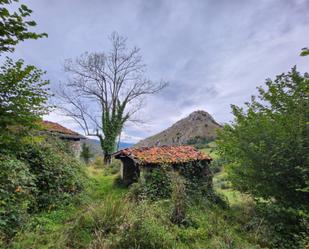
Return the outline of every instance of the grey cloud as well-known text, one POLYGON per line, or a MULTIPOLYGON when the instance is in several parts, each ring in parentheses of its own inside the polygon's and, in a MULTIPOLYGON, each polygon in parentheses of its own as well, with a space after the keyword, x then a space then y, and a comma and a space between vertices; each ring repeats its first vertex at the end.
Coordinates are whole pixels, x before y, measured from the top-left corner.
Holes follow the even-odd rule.
MULTIPOLYGON (((220 0, 216 1, 196 0, 189 1, 183 0, 124 0, 120 1, 106 0, 49 0, 23 1, 34 10, 33 18, 39 23, 36 30, 47 32, 50 38, 33 41, 26 41, 17 48, 14 58, 24 58, 28 63, 32 63, 48 72, 47 77, 51 80, 53 88, 57 88, 58 82, 67 80, 61 66, 66 58, 74 58, 86 51, 101 51, 109 49, 108 36, 115 30, 127 37, 130 47, 135 45, 141 48, 145 62, 148 66, 147 76, 156 81, 163 79, 170 82, 170 86, 157 95, 147 98, 147 105, 138 116, 148 122, 144 125, 126 124, 125 137, 145 137, 167 127, 180 118, 197 109, 204 109, 211 113, 219 122, 231 121, 230 104, 240 105, 256 92, 256 87, 262 84, 266 78, 271 77, 290 69, 296 63, 300 71, 308 71, 309 60, 298 56, 301 47, 308 46, 309 22, 309 0, 220 0)), ((70 127, 78 129, 74 124, 54 114, 50 119, 56 119, 70 127)))

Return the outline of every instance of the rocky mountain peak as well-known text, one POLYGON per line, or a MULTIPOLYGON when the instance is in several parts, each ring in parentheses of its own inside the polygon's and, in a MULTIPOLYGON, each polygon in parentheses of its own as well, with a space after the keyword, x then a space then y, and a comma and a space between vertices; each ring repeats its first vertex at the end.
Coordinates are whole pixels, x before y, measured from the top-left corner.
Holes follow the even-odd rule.
POLYGON ((210 140, 216 138, 216 131, 221 128, 221 127, 208 112, 201 110, 192 112, 189 116, 178 121, 170 127, 163 131, 157 134, 143 140, 137 143, 136 147, 145 147, 167 145, 179 145, 188 144, 188 142, 198 138, 201 139, 208 139, 210 140))

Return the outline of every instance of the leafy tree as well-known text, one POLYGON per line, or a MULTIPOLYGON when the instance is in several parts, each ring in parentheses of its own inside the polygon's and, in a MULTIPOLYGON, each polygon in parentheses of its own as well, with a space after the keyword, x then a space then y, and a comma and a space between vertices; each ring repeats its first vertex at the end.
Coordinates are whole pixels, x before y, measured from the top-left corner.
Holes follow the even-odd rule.
POLYGON ((91 157, 92 159, 93 155, 90 150, 89 146, 85 143, 82 144, 82 149, 80 157, 84 160, 86 164, 88 164, 90 159, 91 157))
POLYGON ((294 66, 290 72, 279 75, 274 81, 269 78, 266 82, 266 89, 259 87, 259 94, 257 98, 253 96, 250 103, 246 103, 246 109, 232 105, 232 111, 235 118, 234 123, 230 125, 225 125, 224 129, 220 132, 218 140, 218 149, 223 156, 228 159, 230 163, 228 167, 229 176, 234 186, 243 191, 249 193, 257 198, 261 198, 268 200, 286 207, 303 207, 308 204, 309 182, 309 105, 309 77, 308 73, 301 75, 294 66))
MULTIPOLYGON (((23 59, 13 63, 13 59, 7 58, 4 64, 0 69, 0 136, 3 138, 8 131, 15 126, 30 127, 35 126, 37 120, 39 120, 41 115, 42 115, 48 112, 47 102, 49 95, 47 86, 50 81, 42 79, 44 72, 31 65, 24 66, 23 59)), ((2 138, 0 143, 3 143, 2 138)))
MULTIPOLYGON (((18 124, 20 132, 20 127, 27 127, 34 126, 36 120, 40 119, 40 115, 45 114, 47 110, 46 104, 48 96, 48 89, 44 87, 49 83, 41 79, 43 72, 31 65, 25 66, 23 60, 19 60, 15 62, 7 57, 0 71, 0 144, 6 144, 6 138, 12 138, 12 134, 8 134, 8 128, 18 124)), ((17 0, 0 0, 0 55, 4 52, 13 52, 16 44, 27 39, 37 39, 48 35, 44 33, 40 34, 28 31, 29 28, 37 25, 33 20, 28 20, 32 12, 26 5, 20 5, 16 12, 11 13, 6 7, 15 2, 20 2, 17 0)))
POLYGON ((21 41, 28 39, 36 39, 44 37, 47 37, 47 34, 45 33, 38 34, 33 32, 28 31, 29 28, 36 26, 36 22, 32 20, 28 20, 28 18, 33 11, 26 6, 27 5, 21 4, 18 9, 19 10, 12 13, 4 6, 15 2, 19 2, 19 0, 0 0, 0 54, 3 52, 13 52, 15 48, 13 47, 21 41))
POLYGON ((300 54, 302 56, 308 56, 309 54, 309 49, 307 48, 303 48, 300 54))

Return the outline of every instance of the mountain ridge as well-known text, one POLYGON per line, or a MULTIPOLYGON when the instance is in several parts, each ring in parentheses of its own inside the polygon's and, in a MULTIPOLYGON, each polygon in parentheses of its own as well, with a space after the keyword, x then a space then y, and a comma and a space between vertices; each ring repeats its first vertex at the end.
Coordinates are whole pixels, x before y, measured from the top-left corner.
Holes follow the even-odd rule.
POLYGON ((171 126, 164 130, 154 135, 142 140, 137 143, 134 147, 146 147, 168 145, 180 145, 194 143, 195 140, 203 139, 206 140, 211 140, 215 139, 217 135, 215 132, 223 127, 207 112, 202 110, 198 110, 193 112, 186 117, 178 121, 171 126))

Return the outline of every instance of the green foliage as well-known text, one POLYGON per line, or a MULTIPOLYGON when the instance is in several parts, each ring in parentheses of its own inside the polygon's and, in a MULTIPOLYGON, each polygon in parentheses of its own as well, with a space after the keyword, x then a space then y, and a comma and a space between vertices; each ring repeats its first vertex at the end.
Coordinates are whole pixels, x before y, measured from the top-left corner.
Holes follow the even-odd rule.
POLYGON ((46 210, 50 210, 69 203, 74 195, 81 192, 84 186, 85 175, 79 162, 69 153, 66 145, 61 142, 30 138, 22 142, 16 151, 10 148, 4 152, 0 153, 0 222, 0 237, 4 237, 4 240, 9 240, 16 233, 29 217, 38 211, 46 210))
POLYGON ((85 143, 83 143, 82 146, 82 150, 80 156, 84 161, 87 165, 89 162, 89 161, 93 156, 93 155, 90 150, 90 147, 85 143))
POLYGON ((129 186, 129 190, 127 194, 128 201, 129 200, 137 203, 146 200, 147 198, 144 187, 143 182, 139 180, 139 181, 134 183, 129 186))
POLYGON ((21 4, 18 9, 19 10, 12 13, 4 6, 7 4, 11 4, 14 2, 20 2, 17 0, 0 0, 0 54, 3 52, 10 52, 14 51, 14 46, 20 42, 29 39, 37 39, 43 37, 47 37, 47 34, 45 33, 38 34, 33 32, 28 31, 29 28, 36 26, 36 22, 28 19, 32 12, 33 11, 26 6, 27 5, 21 4))
POLYGON ((303 48, 300 54, 300 56, 308 56, 309 54, 309 49, 307 48, 303 48))
POLYGON ((184 178, 184 181, 186 192, 190 197, 199 196, 201 195, 206 197, 212 192, 212 175, 210 171, 209 166, 207 162, 188 162, 188 163, 173 165, 175 166, 167 165, 161 165, 160 167, 148 168, 142 170, 140 178, 138 183, 134 184, 131 188, 131 198, 135 200, 144 199, 142 198, 146 197, 152 200, 164 199, 171 197, 173 187, 172 180, 174 174, 173 170, 179 172, 180 176, 184 178), (141 194, 141 197, 137 196, 141 194))
POLYGON ((101 156, 96 156, 93 162, 91 162, 90 166, 92 166, 98 169, 103 169, 103 175, 107 176, 110 175, 114 175, 120 172, 121 163, 119 160, 113 159, 111 160, 110 164, 106 164, 104 161, 104 158, 101 156))
POLYGON ((106 196, 103 203, 89 206, 86 212, 81 215, 69 229, 66 233, 68 234, 67 241, 67 246, 71 248, 85 248, 91 241, 95 235, 106 236, 111 233, 116 233, 119 228, 124 221, 127 215, 128 211, 128 205, 119 199, 116 199, 111 196, 106 196))
POLYGON ((157 168, 146 170, 146 171, 142 173, 141 183, 145 193, 147 197, 153 200, 170 197, 171 191, 171 180, 167 172, 167 169, 161 168, 157 168))
POLYGON ((17 154, 19 159, 28 163, 30 171, 35 177, 35 182, 37 189, 35 197, 36 199, 36 207, 40 209, 48 208, 49 209, 53 208, 60 204, 63 204, 71 196, 80 192, 83 187, 83 176, 82 165, 70 154, 66 153, 66 145, 57 140, 48 142, 45 140, 37 142, 26 142, 17 154))
POLYGON ((246 103, 247 110, 234 106, 232 107, 235 118, 234 124, 225 126, 223 131, 219 133, 218 148, 220 152, 228 161, 227 171, 229 179, 234 187, 253 196, 258 203, 256 215, 247 225, 260 230, 263 243, 272 248, 302 248, 307 243, 308 229, 304 220, 308 220, 308 186, 309 182, 308 173, 309 156, 308 152, 309 140, 308 134, 309 106, 309 74, 301 75, 294 67, 289 73, 279 75, 274 81, 266 80, 266 89, 259 87, 259 98, 253 97, 250 103, 246 103))
POLYGON ((104 166, 104 160, 102 156, 96 156, 94 160, 91 164, 90 166, 92 166, 98 169, 101 168, 105 167, 104 166))
POLYGON ((11 59, 7 58, 4 64, 0 69, 0 117, 1 115, 0 124, 0 145, 6 147, 6 144, 11 137, 10 133, 15 132, 22 132, 27 128, 36 126, 36 121, 40 120, 41 115, 46 114, 48 111, 47 102, 49 95, 47 86, 50 82, 42 79, 44 72, 31 65, 25 66, 23 60, 19 60, 15 62, 11 59), (17 126, 16 130, 13 126, 17 126))
POLYGON ((307 213, 290 208, 286 208, 276 205, 265 203, 258 203, 256 210, 256 215, 252 219, 248 225, 251 226, 263 226, 264 229, 263 234, 264 239, 272 248, 285 249, 295 249, 306 248, 302 246, 308 243, 309 228, 308 223, 309 217, 308 213, 307 213))
POLYGON ((187 209, 188 218, 192 221, 190 226, 178 226, 173 224, 170 220, 170 215, 169 211, 170 207, 167 202, 147 202, 143 201, 136 205, 132 206, 127 210, 128 212, 119 228, 115 233, 106 234, 96 233, 95 239, 91 244, 90 248, 118 249, 131 248, 179 248, 189 249, 200 248, 247 248, 256 249, 261 247, 253 245, 250 242, 243 239, 240 227, 235 224, 232 216, 216 206, 210 206, 203 202, 199 205, 193 205, 187 209))
POLYGON ((172 223, 170 219, 173 204, 170 200, 148 201, 143 200, 138 203, 132 203, 122 196, 125 190, 112 184, 115 176, 103 176, 102 169, 86 167, 90 180, 89 185, 82 197, 83 204, 76 204, 64 207, 59 210, 54 210, 36 215, 32 220, 15 238, 10 248, 14 249, 31 248, 35 249, 50 248, 60 249, 65 248, 110 249, 147 248, 168 248, 193 249, 200 248, 207 249, 222 248, 251 249, 272 248, 262 239, 265 233, 261 233, 260 220, 256 220, 257 226, 249 226, 253 211, 247 204, 239 206, 242 202, 238 201, 237 206, 230 209, 224 210, 217 206, 210 203, 206 200, 202 200, 198 203, 192 203, 187 207, 186 216, 190 223, 185 226, 179 226, 172 223))
POLYGON ((215 174, 221 171, 224 165, 226 165, 228 162, 224 158, 220 157, 219 157, 215 159, 211 162, 210 167, 210 169, 213 175, 214 174, 215 174))
POLYGON ((147 203, 143 202, 139 206, 129 209, 122 224, 118 228, 115 233, 113 233, 107 236, 101 233, 98 233, 90 248, 97 248, 95 249, 104 248, 114 249, 135 248, 139 248, 160 249, 175 248, 176 241, 174 236, 161 225, 162 219, 167 219, 167 215, 163 211, 163 210, 154 205, 150 207, 147 203))
POLYGON ((193 145, 197 148, 199 149, 204 148, 210 143, 215 140, 213 139, 215 138, 209 137, 211 138, 207 137, 203 137, 197 136, 196 137, 189 139, 187 142, 188 145, 193 145))
POLYGON ((173 207, 172 208, 171 221, 175 224, 182 225, 180 224, 185 224, 186 218, 186 214, 188 206, 188 198, 186 192, 186 190, 185 179, 178 174, 176 173, 171 173, 172 185, 172 193, 171 198, 173 207))
POLYGON ((211 193, 212 191, 212 174, 210 170, 208 162, 204 161, 199 161, 195 162, 190 162, 182 164, 177 164, 176 168, 179 172, 186 180, 186 186, 188 194, 192 197, 195 196, 202 195, 206 196, 210 190, 211 193))
POLYGON ((305 209, 308 204, 308 191, 309 177, 308 179, 309 151, 309 128, 308 124, 309 120, 309 74, 301 75, 294 66, 290 73, 280 75, 273 81, 269 79, 266 82, 267 89, 260 87, 258 98, 252 97, 251 103, 246 103, 247 109, 245 110, 239 107, 232 106, 235 122, 231 125, 226 125, 223 130, 219 133, 218 146, 220 153, 230 162, 228 170, 230 179, 232 183, 237 189, 249 193, 255 197, 274 202, 284 206, 305 209))
POLYGON ((34 194, 36 193, 35 182, 35 177, 31 173, 27 165, 23 162, 19 160, 12 156, 0 155, 0 236, 9 238, 16 232, 27 217, 28 207, 33 203, 34 199, 34 194))
POLYGON ((167 198, 171 196, 172 187, 171 180, 168 170, 164 167, 160 168, 155 168, 146 170, 141 172, 141 175, 138 182, 131 185, 128 196, 129 199, 139 202, 147 199, 152 200, 157 200, 167 198))

